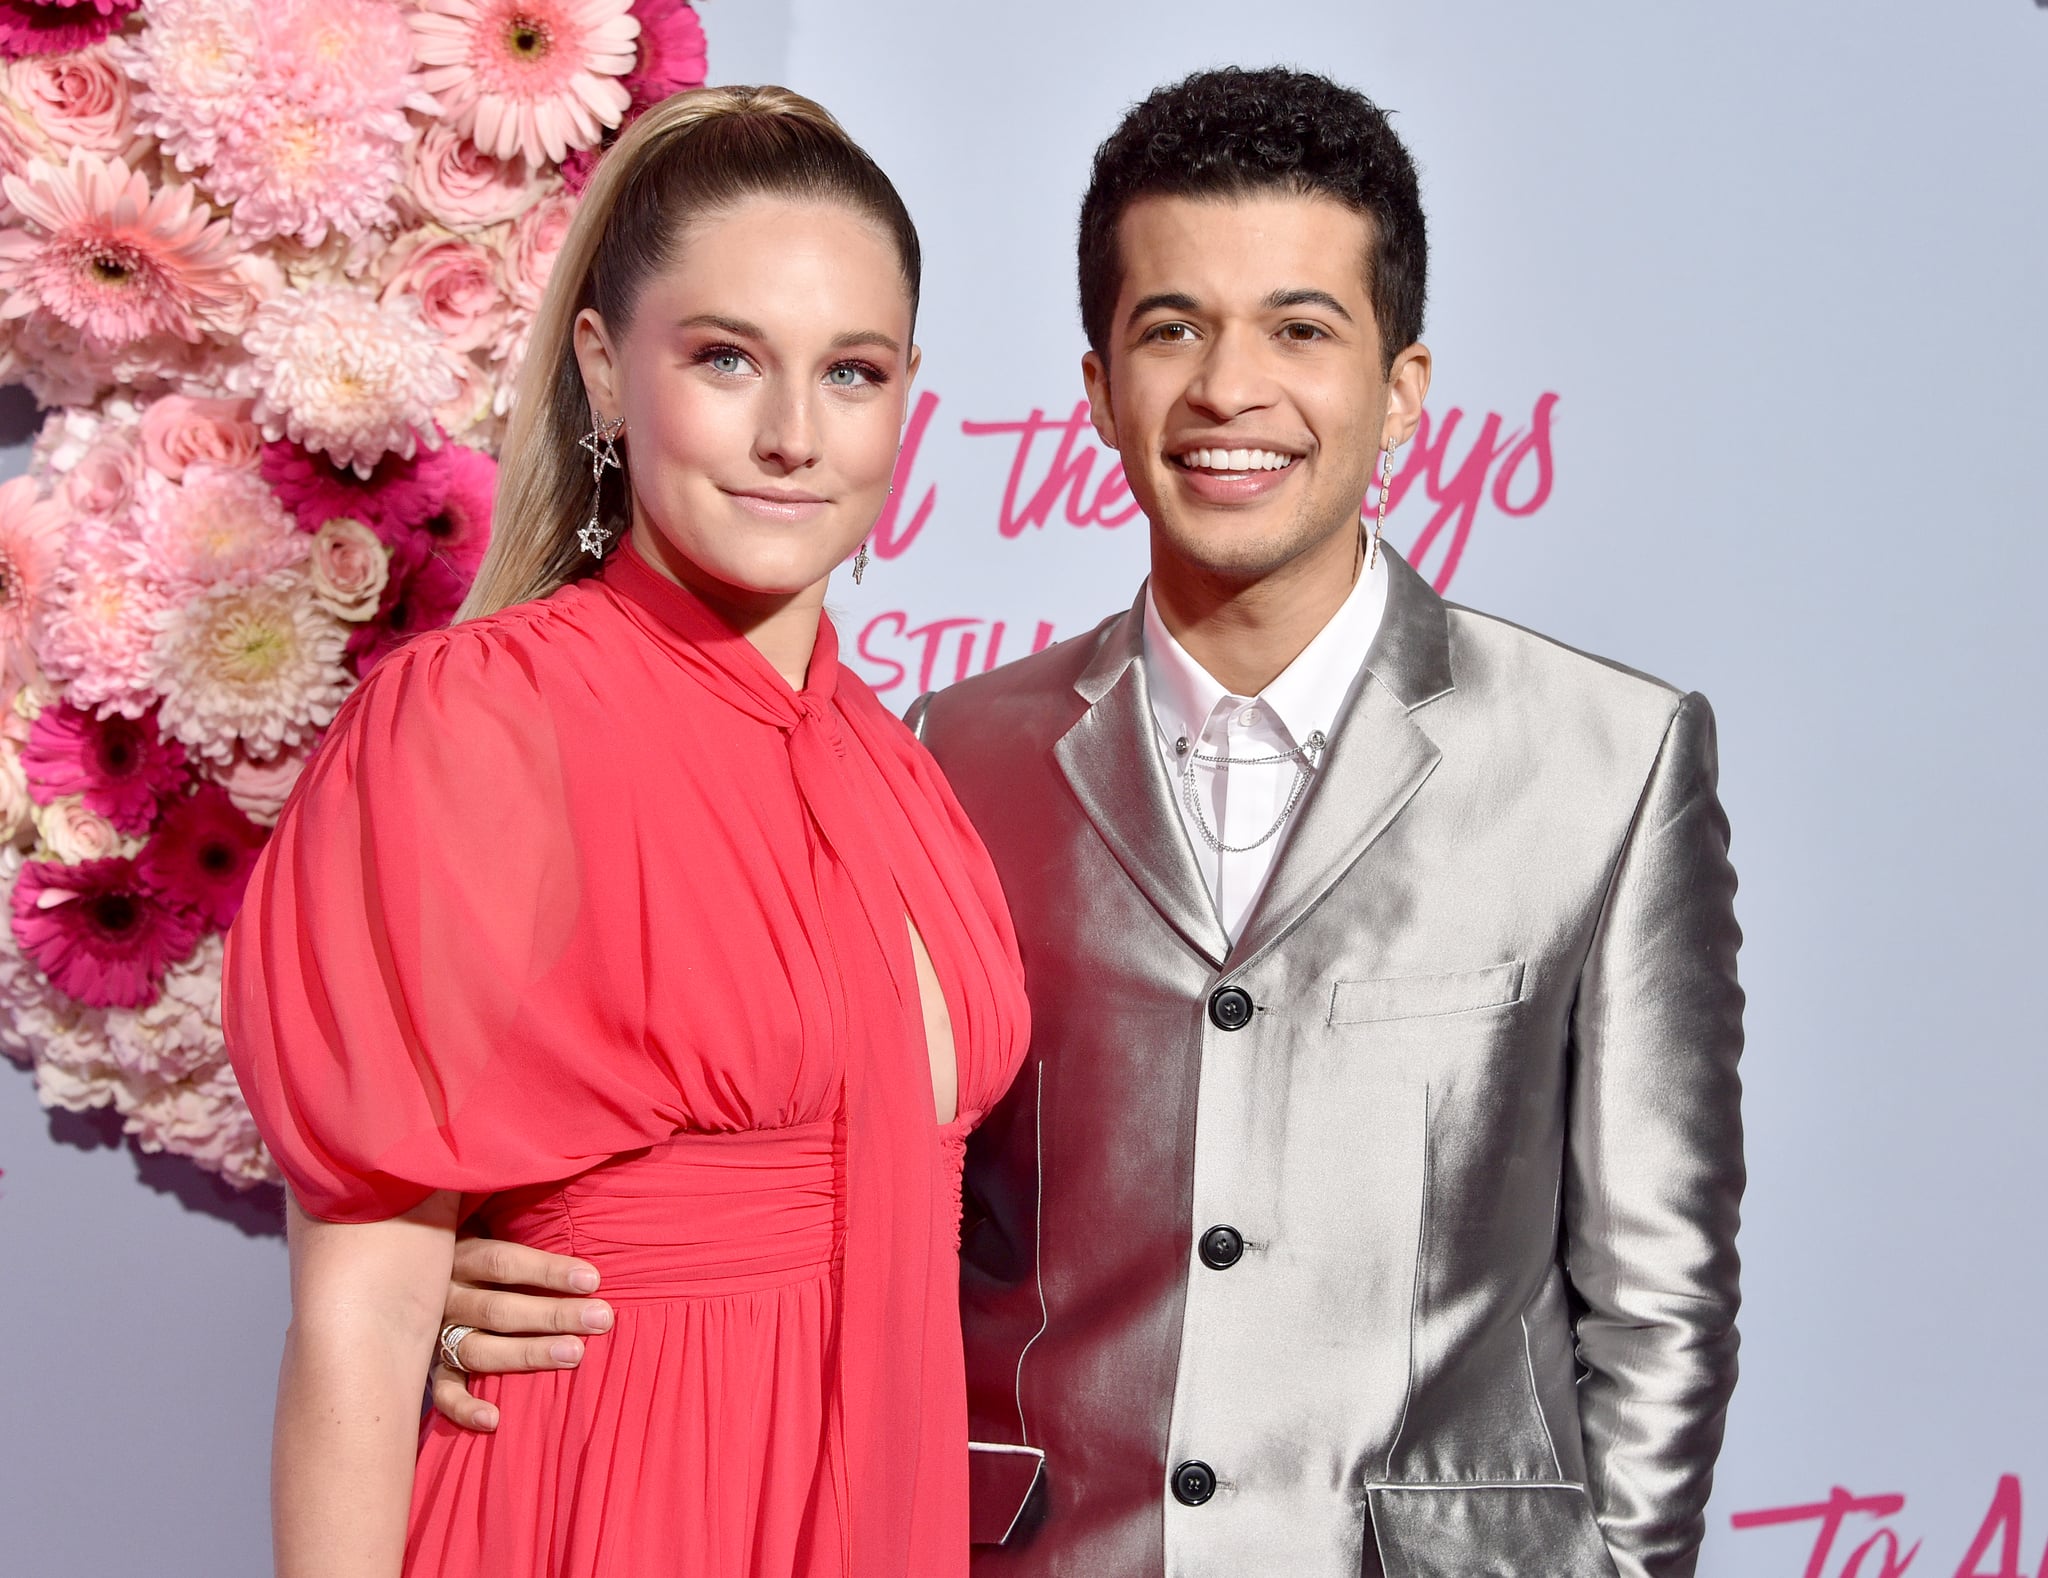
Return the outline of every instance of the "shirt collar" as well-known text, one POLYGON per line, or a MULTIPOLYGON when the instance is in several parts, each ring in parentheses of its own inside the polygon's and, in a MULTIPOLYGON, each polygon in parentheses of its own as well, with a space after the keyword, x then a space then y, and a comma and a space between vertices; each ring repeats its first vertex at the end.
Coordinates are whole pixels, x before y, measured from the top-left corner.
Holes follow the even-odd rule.
MULTIPOLYGON (((1387 565, 1383 557, 1359 575, 1343 603, 1290 664, 1258 696, 1294 741, 1303 742, 1318 730, 1329 736, 1382 621, 1388 590, 1387 565)), ((1198 739, 1216 708, 1232 695, 1188 653, 1162 622, 1148 584, 1146 589, 1142 656, 1156 724, 1166 739, 1198 739)))

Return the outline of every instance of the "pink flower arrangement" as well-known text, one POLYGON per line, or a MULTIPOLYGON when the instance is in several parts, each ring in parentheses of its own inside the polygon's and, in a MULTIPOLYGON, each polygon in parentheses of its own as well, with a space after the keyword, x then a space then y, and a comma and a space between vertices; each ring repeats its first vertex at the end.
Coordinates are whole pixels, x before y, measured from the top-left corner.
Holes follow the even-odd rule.
POLYGON ((141 0, 77 0, 69 5, 50 0, 0 0, 0 56, 9 60, 69 52, 89 47, 116 31, 141 0))
POLYGON ((20 756, 30 794, 43 803, 68 795, 79 795, 87 808, 107 818, 117 831, 130 836, 144 835, 155 822, 160 804, 183 790, 190 777, 186 754, 174 741, 163 739, 153 712, 135 720, 116 714, 100 717, 62 702, 46 707, 36 719, 20 756))
POLYGON ((264 447, 261 463, 263 477, 305 532, 315 531, 328 520, 341 517, 363 520, 389 544, 399 539, 397 534, 426 520, 445 496, 450 458, 444 448, 427 449, 409 457, 387 452, 365 476, 338 467, 290 443, 272 443, 264 447))
POLYGON ((113 1108, 142 1148, 172 1150, 242 1185, 275 1178, 225 1059, 218 1011, 223 940, 268 835, 338 708, 375 661, 458 611, 489 545, 496 461, 519 365, 587 172, 622 127, 655 101, 705 80, 703 29, 683 0, 0 0, 0 383, 22 382, 49 411, 25 476, 0 483, 0 886, 12 895, 0 942, 0 1050, 31 1064, 46 1105, 113 1108))
POLYGON ((640 26, 627 0, 423 0, 412 14, 415 56, 424 68, 424 86, 436 96, 441 114, 486 152, 505 159, 518 154, 532 165, 561 161, 572 150, 595 146, 605 130, 619 127, 631 98, 620 79, 633 69, 640 26))
POLYGON ((238 910, 251 873, 267 834, 234 805, 224 788, 208 783, 173 805, 135 863, 139 881, 168 905, 196 912, 208 927, 224 931, 238 910))
POLYGON ((153 1000, 167 970, 190 953, 205 929, 198 911, 162 900, 143 880, 133 860, 118 857, 71 864, 33 860, 23 867, 12 894, 12 933, 24 953, 61 992, 88 1006, 137 1008, 153 1000))

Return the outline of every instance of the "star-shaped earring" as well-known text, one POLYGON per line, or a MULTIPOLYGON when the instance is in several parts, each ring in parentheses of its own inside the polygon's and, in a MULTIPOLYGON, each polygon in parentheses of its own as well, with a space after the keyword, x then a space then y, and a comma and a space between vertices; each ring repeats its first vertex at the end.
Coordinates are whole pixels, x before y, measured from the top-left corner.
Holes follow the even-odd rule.
POLYGON ((593 456, 593 476, 600 476, 605 468, 618 468, 621 464, 616 448, 615 440, 624 427, 624 418, 596 419, 591 430, 579 440, 579 445, 593 456))

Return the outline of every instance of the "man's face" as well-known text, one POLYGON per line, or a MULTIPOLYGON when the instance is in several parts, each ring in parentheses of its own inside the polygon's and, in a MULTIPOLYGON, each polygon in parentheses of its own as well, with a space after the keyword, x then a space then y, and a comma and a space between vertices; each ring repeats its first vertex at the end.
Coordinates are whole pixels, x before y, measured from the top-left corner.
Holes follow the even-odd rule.
POLYGON ((1326 198, 1278 192, 1228 198, 1149 197, 1131 204, 1120 220, 1121 283, 1104 355, 1090 351, 1083 364, 1095 426, 1120 453, 1134 494, 1153 526, 1155 559, 1162 551, 1207 575, 1235 584, 1257 581, 1354 527, 1383 439, 1406 438, 1427 386, 1428 354, 1418 345, 1397 359, 1391 392, 1367 285, 1369 220, 1326 198))

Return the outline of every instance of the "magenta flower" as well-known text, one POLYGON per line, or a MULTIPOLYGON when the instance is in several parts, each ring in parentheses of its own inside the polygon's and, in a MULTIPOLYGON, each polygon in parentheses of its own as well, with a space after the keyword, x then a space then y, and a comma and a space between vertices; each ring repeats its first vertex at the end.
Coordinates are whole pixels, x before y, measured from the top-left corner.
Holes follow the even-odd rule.
POLYGON ((465 593, 474 580, 490 541, 492 505, 498 464, 485 452, 461 446, 450 446, 442 452, 447 458, 446 490, 439 508, 408 535, 410 542, 392 545, 395 567, 416 565, 429 556, 438 559, 456 574, 465 593))
POLYGON ((693 8, 682 0, 634 0, 631 13, 640 23, 635 66, 623 79, 635 113, 677 92, 704 86, 708 68, 705 33, 693 8))
POLYGON ((136 859, 140 881, 167 904, 193 910, 211 927, 225 931, 239 909, 252 869, 268 835, 233 804, 226 790, 210 782, 168 809, 160 828, 136 859))
POLYGON ((168 969, 192 953, 205 929, 197 911, 166 902, 142 882, 134 861, 116 857, 73 865, 35 860, 23 866, 13 893, 13 933, 24 953, 61 992, 90 1006, 140 1008, 152 1002, 168 969))
POLYGON ((342 517, 359 520, 370 526, 389 547, 401 542, 405 532, 424 523, 441 506, 448 493, 448 448, 423 449, 410 458, 388 451, 366 479, 286 440, 265 444, 261 464, 263 478, 293 515, 301 531, 315 532, 329 520, 342 517))
POLYGON ((106 817, 120 833, 136 837, 146 832, 155 819, 159 802, 177 793, 187 781, 187 757, 179 743, 161 738, 154 709, 137 719, 115 715, 102 718, 64 703, 48 706, 37 718, 20 756, 32 796, 42 804, 69 793, 81 795, 86 808, 106 817))
POLYGON ((63 53, 85 48, 118 30, 140 0, 79 0, 75 4, 41 3, 37 0, 0 0, 0 56, 10 60, 32 55, 63 53))
POLYGON ((394 575, 385 605, 375 620, 355 627, 348 640, 347 657, 358 677, 366 677, 377 662, 418 633, 445 627, 453 618, 468 591, 471 579, 439 557, 429 557, 407 576, 394 575))

